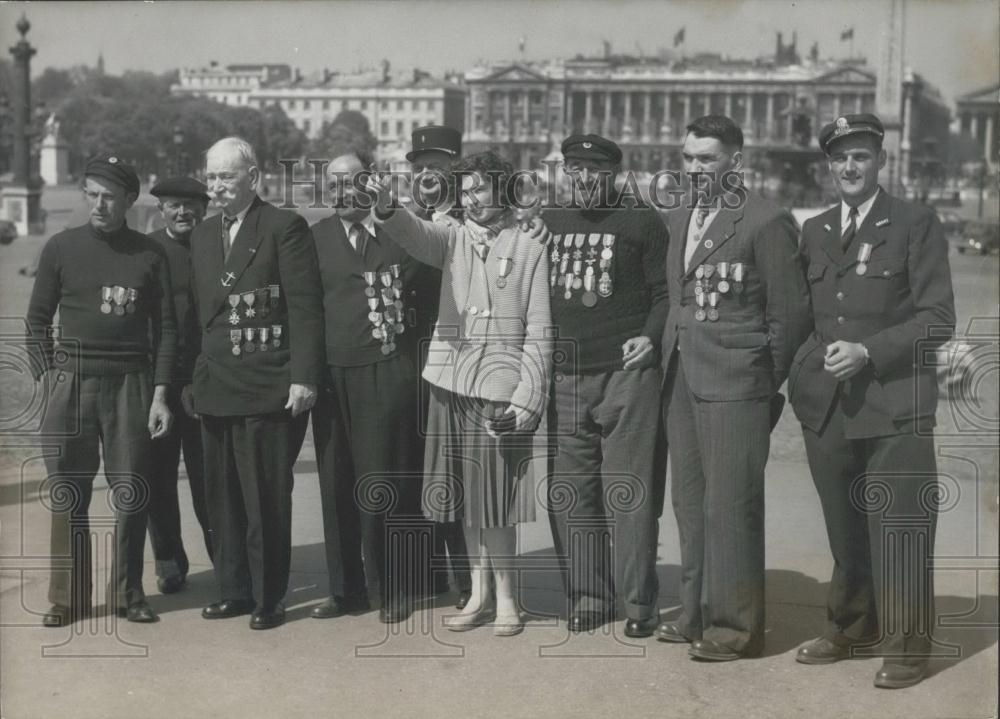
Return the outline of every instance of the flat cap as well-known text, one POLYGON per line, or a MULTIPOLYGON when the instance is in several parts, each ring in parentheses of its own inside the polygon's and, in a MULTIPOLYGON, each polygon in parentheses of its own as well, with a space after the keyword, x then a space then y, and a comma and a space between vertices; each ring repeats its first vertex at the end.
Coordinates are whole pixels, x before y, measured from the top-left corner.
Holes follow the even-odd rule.
POLYGON ((412 161, 419 152, 436 151, 447 153, 455 159, 461 155, 462 149, 462 133, 451 127, 440 125, 429 125, 427 126, 419 127, 412 132, 411 140, 412 148, 406 155, 407 161, 412 161))
POLYGON ((210 199, 206 185, 193 178, 184 176, 166 178, 159 182, 150 190, 150 194, 158 198, 167 197, 176 197, 198 199, 207 203, 210 199))
POLYGON ((564 161, 572 158, 576 160, 607 160, 616 164, 622 161, 622 149, 610 140, 599 135, 571 135, 562 142, 562 152, 564 161))
POLYGON ((127 193, 138 194, 140 190, 140 181, 135 169, 114 155, 102 155, 88 160, 84 172, 84 177, 91 176, 103 179, 123 187, 127 193))
POLYGON ((824 126, 821 130, 819 136, 819 144, 824 153, 830 154, 830 145, 837 140, 848 136, 863 133, 876 135, 880 141, 884 138, 885 131, 882 123, 876 115, 868 113, 852 114, 839 117, 835 121, 824 126))

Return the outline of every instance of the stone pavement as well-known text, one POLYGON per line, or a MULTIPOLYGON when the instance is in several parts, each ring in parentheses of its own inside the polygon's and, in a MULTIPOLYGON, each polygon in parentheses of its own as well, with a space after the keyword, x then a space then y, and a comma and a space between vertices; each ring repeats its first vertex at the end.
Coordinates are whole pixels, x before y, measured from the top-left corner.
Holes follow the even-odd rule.
MULTIPOLYGON (((46 603, 49 518, 42 503, 44 474, 37 441, 7 430, 0 440, 0 716, 13 718, 225 717, 398 716, 560 717, 564 716, 693 717, 826 717, 931 718, 995 716, 997 692, 997 450, 995 432, 997 372, 987 372, 976 403, 942 402, 938 443, 944 504, 937 541, 937 658, 931 676, 915 688, 893 692, 872 688, 877 658, 811 668, 794 662, 795 647, 817 635, 825 616, 825 594, 832 565, 817 497, 803 460, 797 428, 788 410, 776 430, 767 477, 767 644, 762 658, 715 665, 690 661, 684 646, 624 638, 620 621, 592 635, 569 636, 558 617, 562 596, 551 562, 551 538, 544 520, 520 527, 519 550, 524 558, 522 601, 530 616, 525 633, 513 638, 494 638, 488 627, 457 635, 441 628, 454 597, 427 601, 408 623, 387 629, 373 613, 318 622, 308 617, 309 606, 326 594, 318 487, 311 445, 304 448, 295 474, 293 567, 286 626, 268 632, 250 632, 244 618, 209 623, 200 618, 200 607, 216 598, 215 585, 195 521, 185 480, 180 489, 186 546, 193 562, 187 590, 169 597, 156 594, 152 558, 147 545, 146 587, 160 623, 140 626, 102 618, 55 631, 37 626, 46 603)), ((37 250, 44 238, 21 238, 0 255, 0 355, 0 416, 9 430, 12 410, 32 406, 29 386, 12 382, 11 330, 26 307, 30 281, 16 276, 16 268, 37 250)), ((997 262, 961 264, 954 256, 961 316, 996 315, 997 262)), ((659 565, 663 617, 675 617, 679 555, 676 528, 669 505, 660 524, 659 565)), ((106 485, 98 478, 91 516, 108 516, 106 485)))

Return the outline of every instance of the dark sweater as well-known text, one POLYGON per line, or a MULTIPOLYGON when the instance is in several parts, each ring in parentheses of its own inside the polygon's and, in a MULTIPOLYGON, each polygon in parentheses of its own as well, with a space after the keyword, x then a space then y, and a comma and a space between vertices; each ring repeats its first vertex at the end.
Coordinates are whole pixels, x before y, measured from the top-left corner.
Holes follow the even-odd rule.
MULTIPOLYGON (((556 359, 565 354, 565 362, 555 362, 556 371, 567 373, 594 373, 622 369, 622 346, 628 339, 642 335, 649 337, 658 353, 667 313, 666 257, 668 232, 659 214, 654 209, 642 208, 605 210, 551 209, 544 212, 543 219, 560 247, 560 257, 565 248, 562 242, 567 234, 613 234, 611 273, 613 287, 610 297, 598 297, 596 304, 590 308, 581 301, 584 289, 575 289, 569 301, 564 298, 564 287, 557 285, 552 289, 551 304, 552 319, 559 331, 559 340, 570 344, 572 348, 563 353, 556 352, 556 359)), ((595 287, 601 271, 595 261, 595 287)), ((582 250, 586 260, 589 244, 585 239, 582 250)), ((572 272, 574 243, 567 272, 572 272)), ((557 274, 560 266, 558 259, 554 264, 557 274)), ((603 242, 596 245, 598 253, 603 247, 603 242)))
POLYGON ((27 314, 29 351, 35 363, 33 370, 37 379, 47 368, 56 367, 85 374, 122 374, 147 368, 152 357, 154 384, 169 384, 176 356, 177 334, 167 257, 162 247, 148 236, 124 227, 113 233, 99 233, 88 224, 56 234, 46 244, 42 251, 27 314), (138 291, 133 313, 101 313, 103 286, 131 288, 138 291), (60 323, 59 352, 55 352, 48 330, 58 308, 60 323))
MULTIPOLYGON (((187 327, 193 320, 194 309, 192 304, 190 236, 186 237, 171 236, 165 228, 149 234, 149 237, 160 243, 164 250, 168 260, 175 318, 179 328, 187 327)), ((196 352, 189 351, 185 341, 185 333, 179 330, 176 357, 172 381, 179 385, 190 384, 196 352)))

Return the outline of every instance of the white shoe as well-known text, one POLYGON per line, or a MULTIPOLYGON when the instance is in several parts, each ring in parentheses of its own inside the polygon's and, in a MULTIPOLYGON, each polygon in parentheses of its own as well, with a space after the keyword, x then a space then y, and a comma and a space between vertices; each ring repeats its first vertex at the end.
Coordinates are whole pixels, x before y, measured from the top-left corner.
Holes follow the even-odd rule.
POLYGON ((482 607, 478 610, 470 613, 463 613, 445 617, 444 622, 444 626, 448 629, 456 632, 467 631, 491 622, 496 616, 495 610, 491 607, 482 607))
POLYGON ((520 613, 514 613, 507 615, 498 615, 493 624, 493 635, 500 637, 514 636, 523 632, 524 626, 520 613))

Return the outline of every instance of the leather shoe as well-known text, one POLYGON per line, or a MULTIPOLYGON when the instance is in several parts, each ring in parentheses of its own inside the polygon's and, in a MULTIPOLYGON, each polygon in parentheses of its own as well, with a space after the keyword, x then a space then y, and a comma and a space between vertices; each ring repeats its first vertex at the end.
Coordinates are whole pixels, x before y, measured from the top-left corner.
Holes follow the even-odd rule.
POLYGON ((125 618, 130 622, 141 623, 153 623, 158 621, 158 618, 146 601, 140 601, 132 604, 125 608, 118 607, 117 612, 117 616, 125 618))
POLYGON ((625 636, 631 638, 645 638, 653 635, 656 628, 659 622, 659 617, 654 615, 645 619, 628 619, 625 624, 624 631, 625 636))
MULTIPOLYGON (((493 607, 482 607, 476 612, 447 616, 444 621, 445 628, 456 632, 467 631, 483 625, 493 621, 496 615, 493 607)), ((520 618, 515 618, 518 622, 520 618)))
POLYGON ((240 616, 248 614, 253 611, 254 605, 252 600, 240 599, 231 599, 213 603, 203 608, 202 613, 202 617, 206 619, 222 619, 240 616))
POLYGON ((456 602, 455 607, 460 610, 464 609, 467 605, 471 597, 471 590, 461 590, 459 593, 458 598, 456 602))
POLYGON ((284 623, 285 619, 285 610, 281 603, 271 608, 260 608, 256 609, 252 612, 249 624, 250 628, 256 630, 264 630, 278 627, 284 623))
POLYGON ((678 643, 691 643, 693 640, 684 634, 681 630, 677 622, 663 622, 658 625, 653 633, 659 641, 678 643))
POLYGON ((838 645, 825 638, 821 637, 799 648, 796 655, 796 661, 803 664, 812 665, 821 665, 830 664, 851 658, 850 646, 838 645))
POLYGON ((722 662, 735 660, 741 658, 741 654, 735 650, 714 641, 703 639, 693 641, 688 651, 689 655, 696 659, 707 661, 722 662))
POLYGON ((382 606, 379 610, 379 621, 385 624, 393 624, 405 621, 411 615, 411 609, 409 604, 404 597, 398 597, 390 600, 384 601, 382 606))
POLYGON ((90 614, 90 608, 79 608, 75 609, 64 605, 60 605, 56 604, 51 606, 49 610, 42 616, 42 625, 45 627, 54 628, 67 626, 86 617, 90 614))
POLYGON ((604 624, 604 617, 600 612, 590 611, 572 612, 568 619, 568 628, 570 632, 578 633, 595 630, 604 624))
POLYGON ((904 688, 916 685, 924 679, 927 669, 927 663, 908 665, 886 662, 876 674, 874 680, 874 686, 878 688, 893 689, 904 688))
POLYGON ((172 594, 181 590, 186 585, 186 577, 183 575, 173 575, 157 579, 157 587, 161 594, 172 594))
POLYGON ((493 635, 499 637, 506 637, 518 635, 524 630, 524 624, 519 612, 508 615, 496 615, 493 626, 493 635))
POLYGON ((333 618, 354 612, 366 611, 371 608, 367 596, 354 596, 344 597, 335 595, 329 597, 311 610, 311 616, 318 619, 333 618))

